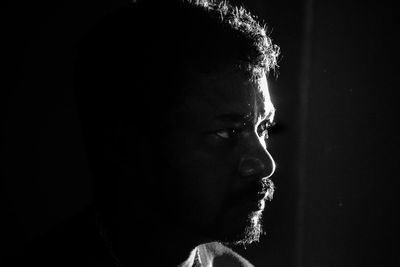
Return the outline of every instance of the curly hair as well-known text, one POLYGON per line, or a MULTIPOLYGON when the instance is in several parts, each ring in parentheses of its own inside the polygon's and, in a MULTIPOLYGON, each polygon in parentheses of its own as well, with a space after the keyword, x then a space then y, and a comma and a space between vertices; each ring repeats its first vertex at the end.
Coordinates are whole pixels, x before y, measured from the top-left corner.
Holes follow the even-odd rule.
POLYGON ((278 66, 278 57, 280 53, 280 49, 278 45, 272 43, 272 39, 267 34, 267 29, 265 23, 262 27, 257 17, 241 6, 239 7, 231 5, 228 1, 224 0, 223 1, 213 0, 184 0, 182 1, 202 8, 213 15, 220 18, 221 23, 230 25, 233 29, 242 33, 242 37, 247 39, 248 42, 252 44, 253 48, 255 48, 255 52, 247 54, 247 64, 246 68, 257 72, 264 69, 267 73, 271 70, 275 70, 278 66))

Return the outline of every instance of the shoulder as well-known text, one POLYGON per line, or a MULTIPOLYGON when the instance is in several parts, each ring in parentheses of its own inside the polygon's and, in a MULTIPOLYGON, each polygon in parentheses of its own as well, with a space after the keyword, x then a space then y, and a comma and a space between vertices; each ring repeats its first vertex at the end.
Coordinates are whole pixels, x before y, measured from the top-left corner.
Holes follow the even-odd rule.
POLYGON ((207 258, 211 259, 213 267, 227 267, 225 266, 234 267, 255 267, 250 262, 240 255, 231 249, 220 243, 216 242, 207 243, 199 246, 199 250, 203 251, 203 253, 208 255, 207 258))

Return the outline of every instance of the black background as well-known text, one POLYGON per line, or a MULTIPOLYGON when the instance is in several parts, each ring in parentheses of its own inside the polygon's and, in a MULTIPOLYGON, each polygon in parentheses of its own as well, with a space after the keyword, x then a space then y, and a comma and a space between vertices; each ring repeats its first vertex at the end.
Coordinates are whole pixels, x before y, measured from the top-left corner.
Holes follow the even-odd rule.
MULTIPOLYGON (((231 2, 242 3, 266 22, 273 39, 282 49, 278 79, 270 76, 270 90, 277 109, 277 120, 281 130, 271 133, 270 150, 279 166, 273 178, 278 188, 273 202, 265 215, 265 234, 260 243, 238 250, 257 266, 387 266, 399 263, 397 245, 399 166, 397 125, 398 121, 398 76, 396 72, 397 45, 396 10, 394 4, 384 1, 314 1, 310 0, 280 1, 251 0, 231 2)), ((3 119, 1 210, 4 225, 1 229, 1 241, 7 248, 4 253, 17 255, 23 244, 51 230, 56 224, 69 218, 91 203, 91 185, 73 94, 72 67, 74 63, 75 46, 82 34, 106 12, 117 6, 121 1, 10 1, 2 17, 3 73, 1 92, 3 119)))

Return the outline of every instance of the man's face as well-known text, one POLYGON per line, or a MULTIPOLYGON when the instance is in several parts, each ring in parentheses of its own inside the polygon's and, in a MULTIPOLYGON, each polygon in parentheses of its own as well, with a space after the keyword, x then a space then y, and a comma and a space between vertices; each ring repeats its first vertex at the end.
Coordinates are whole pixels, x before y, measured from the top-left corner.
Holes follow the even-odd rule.
POLYGON ((166 208, 175 211, 170 214, 187 228, 215 240, 233 242, 246 238, 245 232, 251 239, 243 242, 250 242, 257 238, 260 232, 260 221, 265 199, 272 198, 273 184, 267 179, 274 173, 275 165, 266 147, 267 129, 273 120, 275 111, 270 99, 266 77, 264 76, 256 81, 251 81, 241 72, 232 70, 216 74, 208 74, 190 73, 190 83, 185 86, 185 98, 181 106, 169 118, 170 126, 162 135, 161 149, 167 157, 168 171, 165 172, 165 178, 161 177, 160 184, 166 195, 166 208))

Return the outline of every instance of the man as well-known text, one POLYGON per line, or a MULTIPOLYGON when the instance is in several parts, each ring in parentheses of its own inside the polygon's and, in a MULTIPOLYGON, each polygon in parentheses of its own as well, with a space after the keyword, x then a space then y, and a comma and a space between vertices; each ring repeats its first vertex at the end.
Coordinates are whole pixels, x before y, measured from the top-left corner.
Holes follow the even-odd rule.
POLYGON ((122 266, 252 266, 248 261, 224 245, 256 242, 262 232, 261 217, 266 200, 272 199, 274 188, 269 178, 275 170, 275 164, 267 150, 268 128, 273 122, 275 111, 269 95, 267 80, 268 72, 275 67, 279 51, 253 16, 245 9, 231 6, 228 2, 205 1, 145 1, 126 6, 107 16, 82 42, 77 63, 76 82, 76 93, 88 157, 94 178, 96 206, 96 226, 113 265, 122 266))

